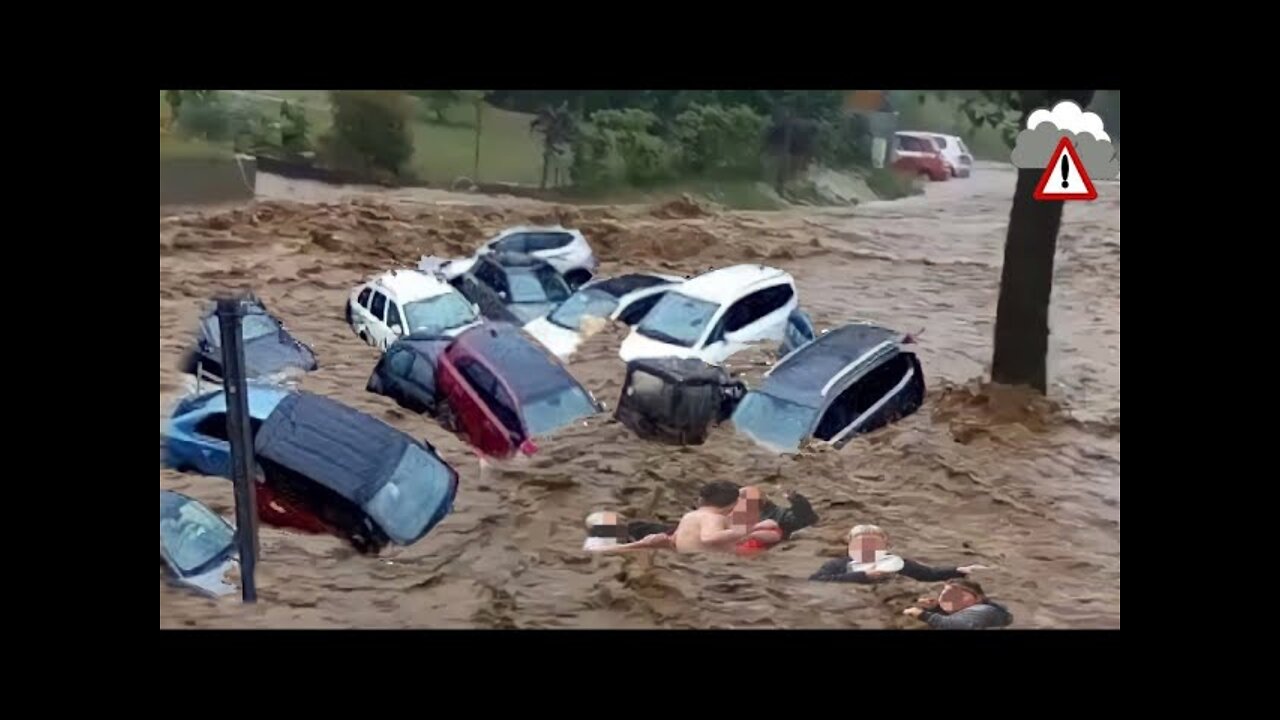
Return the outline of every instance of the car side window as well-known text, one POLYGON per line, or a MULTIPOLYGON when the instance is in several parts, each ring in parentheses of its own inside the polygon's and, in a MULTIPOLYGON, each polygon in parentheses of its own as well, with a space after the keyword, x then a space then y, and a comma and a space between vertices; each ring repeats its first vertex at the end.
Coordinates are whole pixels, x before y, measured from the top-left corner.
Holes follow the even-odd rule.
POLYGON ((935 144, 941 149, 945 149, 947 146, 947 142, 945 138, 939 137, 931 138, 935 144))
POLYGON ((920 152, 924 151, 923 142, 918 138, 907 136, 900 136, 899 141, 900 149, 912 152, 920 152))
POLYGON ((360 293, 357 301, 361 307, 368 309, 370 298, 372 294, 372 289, 366 286, 360 293))
POLYGON ((572 240, 572 236, 567 233, 556 232, 554 233, 541 233, 529 235, 525 252, 534 252, 555 250, 567 246, 572 240))
POLYGON ((432 362, 427 358, 421 355, 415 353, 412 367, 409 371, 407 377, 413 383, 427 389, 433 388, 434 384, 434 367, 432 362))
POLYGON ((489 370, 479 363, 466 358, 465 361, 458 363, 459 370, 494 414, 510 431, 520 432, 520 423, 510 398, 498 380, 489 370))
POLYGON ((395 302, 389 302, 387 308, 387 318, 386 322, 388 326, 395 325, 402 325, 401 315, 395 302))
POLYGON ((381 320, 384 318, 386 303, 386 298, 381 292, 374 292, 372 302, 370 307, 370 311, 376 319, 381 320))
POLYGON ((755 292, 738 301, 726 315, 724 328, 725 332, 734 332, 785 306, 793 298, 794 292, 789 285, 780 285, 755 292))
POLYGON ((620 320, 627 325, 634 325, 642 320, 654 306, 666 293, 657 293, 638 300, 629 305, 619 316, 620 320))
POLYGON ((396 351, 388 359, 388 366, 391 372, 394 376, 404 378, 408 376, 414 360, 415 353, 407 348, 396 351))
POLYGON ((527 252, 527 235, 522 233, 509 236, 498 241, 492 245, 493 250, 501 252, 511 252, 522 253, 527 252))
POLYGON ((195 432, 206 437, 213 438, 224 441, 228 441, 229 437, 227 427, 227 421, 225 413, 214 413, 207 416, 198 423, 194 428, 195 432))
POLYGON ((910 368, 910 360, 906 354, 900 354, 869 372, 844 391, 832 401, 814 433, 819 439, 830 440, 850 425, 888 393, 899 383, 910 368))
POLYGON ((506 289, 505 277, 497 266, 491 263, 481 261, 478 265, 474 274, 481 281, 495 291, 501 291, 506 289))

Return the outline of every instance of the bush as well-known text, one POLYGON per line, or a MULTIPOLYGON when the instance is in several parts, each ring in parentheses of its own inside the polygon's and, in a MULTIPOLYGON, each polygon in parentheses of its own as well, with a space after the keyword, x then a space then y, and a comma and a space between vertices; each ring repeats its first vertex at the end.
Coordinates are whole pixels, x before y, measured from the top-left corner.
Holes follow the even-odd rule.
POLYGON ((917 186, 915 177, 909 174, 894 170, 890 168, 878 168, 871 170, 866 179, 867 185, 880 199, 889 200, 919 194, 923 191, 917 186))
POLYGON ((333 113, 333 131, 323 141, 323 149, 327 160, 337 168, 362 172, 381 171, 381 175, 403 176, 403 167, 413 154, 413 143, 410 128, 413 111, 412 103, 404 93, 393 91, 332 91, 330 95, 333 113))
POLYGON ((614 170, 616 155, 613 132, 600 129, 588 124, 580 124, 571 145, 572 161, 570 169, 572 181, 575 185, 587 188, 599 188, 613 184, 618 178, 614 170))
POLYGON ((216 96, 187 96, 183 98, 178 119, 178 129, 184 136, 197 137, 213 141, 224 141, 231 137, 232 117, 228 109, 216 96))
POLYGON ((856 166, 865 167, 870 165, 871 136, 865 118, 855 115, 821 123, 819 131, 817 157, 826 165, 837 168, 847 168, 856 166))
POLYGON ((744 105, 724 106, 694 104, 675 118, 672 133, 678 147, 680 167, 686 171, 695 174, 758 176, 761 169, 761 153, 767 119, 744 105))
POLYGON ((650 185, 673 177, 675 154, 667 142, 651 131, 658 126, 658 116, 643 110, 631 108, 622 110, 601 110, 591 115, 589 124, 581 126, 574 141, 572 173, 576 184, 598 187, 615 182, 620 174, 614 169, 621 165, 621 175, 629 182, 636 185, 650 185))

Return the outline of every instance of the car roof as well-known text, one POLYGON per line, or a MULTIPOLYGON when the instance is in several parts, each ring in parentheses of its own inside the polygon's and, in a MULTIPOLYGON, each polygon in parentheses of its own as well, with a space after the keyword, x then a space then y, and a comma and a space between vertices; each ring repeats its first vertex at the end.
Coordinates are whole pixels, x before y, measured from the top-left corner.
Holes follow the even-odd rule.
POLYGON ((438 278, 418 270, 404 269, 394 269, 378 276, 369 282, 384 289, 398 301, 406 303, 447 294, 454 291, 452 287, 438 278))
POLYGON ((453 353, 460 347, 467 353, 483 359, 487 365, 491 366, 512 389, 521 403, 546 395, 548 391, 568 385, 579 385, 576 379, 547 351, 539 343, 512 324, 500 322, 490 322, 471 328, 458 335, 448 352, 453 353))
POLYGON ((563 227, 559 225, 553 226, 515 226, 504 229, 492 238, 497 239, 511 235, 525 233, 564 233, 574 235, 581 235, 580 231, 563 227))
POLYGON ((901 332, 871 324, 857 323, 842 326, 831 330, 783 358, 766 375, 760 391, 773 396, 812 407, 818 407, 832 384, 849 373, 868 364, 877 364, 885 358, 901 352, 897 345, 903 337, 901 332))
POLYGON ((630 293, 649 288, 664 285, 671 285, 683 282, 681 278, 645 273, 632 273, 588 283, 581 288, 599 290, 615 298, 620 298, 630 293))
POLYGON ((678 292, 689 297, 719 304, 729 302, 762 286, 775 284, 781 280, 792 281, 791 276, 780 269, 754 264, 742 264, 717 269, 694 277, 680 285, 678 292))
POLYGON ((419 444, 404 433, 371 416, 329 398, 301 391, 283 400, 262 425, 255 438, 255 453, 324 486, 351 501, 363 505, 384 485, 395 469, 407 446, 419 444))

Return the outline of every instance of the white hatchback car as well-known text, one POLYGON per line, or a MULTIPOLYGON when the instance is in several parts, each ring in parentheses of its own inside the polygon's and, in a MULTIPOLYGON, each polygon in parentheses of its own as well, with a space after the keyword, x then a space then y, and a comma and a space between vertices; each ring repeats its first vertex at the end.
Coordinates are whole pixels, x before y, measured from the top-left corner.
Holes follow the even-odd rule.
POLYGON ((477 308, 458 291, 442 279, 414 270, 393 270, 376 277, 351 291, 345 315, 353 331, 370 345, 385 350, 400 337, 420 331, 429 330, 453 337, 481 321, 477 308))
POLYGON ((785 337, 790 314, 799 305, 793 277, 780 269, 757 265, 744 264, 718 269, 693 278, 667 293, 632 331, 621 346, 620 355, 624 361, 640 358, 665 357, 697 358, 709 364, 720 364, 734 354, 754 344, 765 342, 781 342, 785 337))
POLYGON ((531 255, 549 263, 562 275, 571 289, 577 289, 591 279, 599 264, 584 235, 580 231, 561 227, 535 227, 521 226, 506 229, 486 242, 477 250, 476 255, 498 252, 518 253, 531 255))
POLYGON ((934 143, 938 146, 952 176, 964 178, 970 176, 973 168, 973 156, 961 138, 953 135, 931 134, 934 143))
POLYGON ((523 328, 561 360, 568 359, 582 342, 581 323, 588 316, 617 320, 631 326, 641 321, 663 296, 677 284, 684 282, 684 278, 652 273, 632 273, 604 280, 592 281, 583 286, 547 316, 537 318, 523 328))

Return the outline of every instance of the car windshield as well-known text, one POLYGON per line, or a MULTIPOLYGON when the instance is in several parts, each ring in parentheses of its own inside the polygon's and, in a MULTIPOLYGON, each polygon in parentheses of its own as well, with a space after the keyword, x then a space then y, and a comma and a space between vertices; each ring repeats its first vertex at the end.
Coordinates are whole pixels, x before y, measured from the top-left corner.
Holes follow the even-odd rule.
POLYGON ((201 570, 212 561, 219 559, 231 552, 234 536, 233 530, 224 520, 202 505, 193 501, 186 501, 178 507, 176 511, 162 516, 160 520, 161 541, 170 560, 183 575, 189 575, 201 570))
POLYGON ((817 411, 811 407, 787 401, 759 392, 749 392, 732 414, 732 421, 736 428, 765 445, 779 452, 796 452, 808 434, 817 411))
POLYGON ((447 330, 465 325, 477 319, 470 303, 457 292, 449 292, 430 298, 408 303, 404 307, 409 333, 430 329, 447 330))
POLYGON ((409 544, 421 538, 448 510, 452 482, 449 470, 443 462, 420 446, 411 444, 406 449, 389 480, 365 505, 365 510, 391 539, 398 544, 409 544))
POLYGON ((570 291, 564 280, 551 267, 543 266, 535 268, 508 268, 507 275, 511 293, 510 302, 521 303, 563 302, 569 297, 570 291))
POLYGON ((592 316, 603 318, 608 318, 617 307, 617 299, 605 292, 593 289, 579 290, 562 304, 548 317, 549 321, 561 327, 572 330, 578 330, 583 317, 592 316))
POLYGON ((575 384, 558 389, 523 404, 522 411, 528 432, 531 437, 544 436, 575 421, 596 413, 596 408, 584 390, 575 384))
POLYGON ((706 326, 719 307, 717 304, 692 298, 675 292, 669 292, 658 302, 637 328, 639 333, 656 340, 685 347, 692 347, 701 336, 706 326))
MULTIPOLYGON (((248 342, 279 332, 279 325, 270 315, 260 312, 249 311, 243 316, 242 323, 243 342, 248 342)), ((208 317, 206 321, 207 333, 213 343, 219 345, 221 341, 220 324, 216 314, 208 317)))

